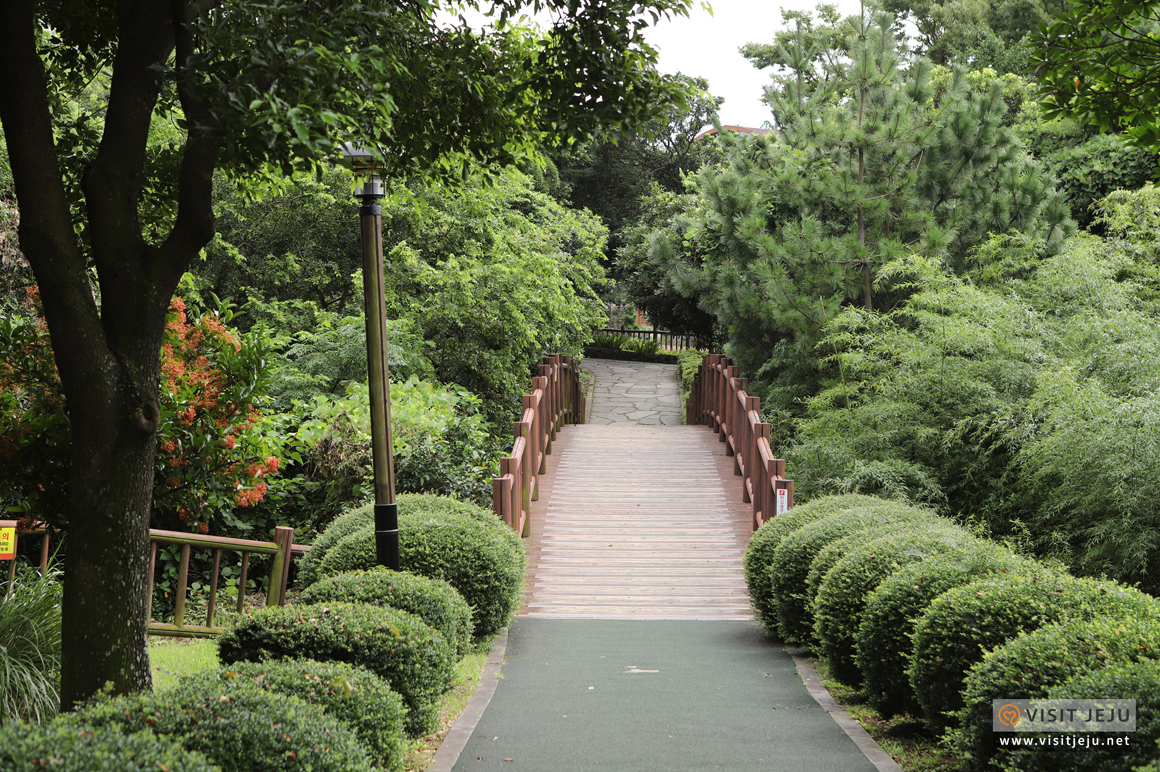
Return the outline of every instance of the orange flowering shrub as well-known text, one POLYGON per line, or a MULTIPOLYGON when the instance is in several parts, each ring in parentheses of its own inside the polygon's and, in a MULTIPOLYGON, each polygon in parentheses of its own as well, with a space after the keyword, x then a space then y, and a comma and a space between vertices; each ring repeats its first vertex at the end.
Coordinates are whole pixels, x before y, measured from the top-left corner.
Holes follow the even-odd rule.
MULTIPOLYGON (((155 527, 217 533, 244 534, 254 527, 236 511, 257 504, 266 496, 268 477, 280 470, 276 450, 254 425, 261 419, 254 402, 264 394, 270 344, 259 333, 241 337, 226 325, 233 315, 228 306, 190 318, 184 300, 173 298, 161 353, 160 412, 153 494, 153 523, 155 527)), ((40 314, 39 297, 33 287, 25 303, 32 316, 0 317, 0 477, 0 498, 10 513, 63 525, 67 508, 69 427, 46 326, 40 314)))

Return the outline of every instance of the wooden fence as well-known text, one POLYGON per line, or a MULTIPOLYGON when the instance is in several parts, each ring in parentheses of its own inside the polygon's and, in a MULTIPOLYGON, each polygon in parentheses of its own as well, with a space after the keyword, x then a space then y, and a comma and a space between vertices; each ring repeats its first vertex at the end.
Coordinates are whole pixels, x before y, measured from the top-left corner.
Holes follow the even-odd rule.
POLYGON ((658 348, 671 351, 677 351, 696 348, 694 336, 685 334, 676 334, 665 330, 649 329, 618 329, 606 328, 601 330, 596 334, 622 335, 632 338, 657 341, 658 348))
MULTIPOLYGON (((155 529, 150 529, 150 556, 147 574, 147 600, 146 617, 150 619, 158 544, 181 545, 175 599, 174 621, 170 623, 149 622, 148 634, 175 637, 208 637, 217 635, 227 628, 214 626, 222 550, 240 553, 241 561, 236 608, 240 614, 245 606, 245 586, 248 576, 250 554, 269 554, 274 556, 265 605, 284 605, 291 558, 309 552, 309 545, 293 545, 293 528, 280 526, 275 529, 274 542, 229 538, 155 529), (212 550, 213 565, 210 578, 210 591, 205 625, 185 625, 189 564, 191 552, 194 548, 212 550)), ((10 543, 13 557, 9 572, 9 587, 15 575, 17 541, 20 537, 41 536, 40 567, 42 573, 47 567, 51 536, 49 530, 39 526, 22 531, 16 531, 18 520, 0 520, 0 529, 12 529, 10 543)))
POLYGON ((741 476, 743 501, 752 504, 752 524, 754 531, 773 517, 786 511, 793 506, 793 481, 785 478, 785 460, 774 458, 769 442, 770 425, 760 420, 759 398, 747 395, 747 379, 739 377, 739 368, 722 355, 712 354, 705 359, 694 380, 686 406, 686 420, 689 425, 702 424, 710 426, 726 444, 726 454, 735 458, 734 473, 741 476))
POLYGON ((523 414, 521 420, 513 423, 514 442, 511 455, 500 459, 500 476, 493 479, 493 504, 495 513, 521 536, 527 536, 530 502, 538 499, 538 478, 546 469, 546 459, 558 429, 567 423, 584 423, 584 403, 577 366, 569 356, 553 355, 545 358, 532 380, 532 393, 523 397, 523 414))

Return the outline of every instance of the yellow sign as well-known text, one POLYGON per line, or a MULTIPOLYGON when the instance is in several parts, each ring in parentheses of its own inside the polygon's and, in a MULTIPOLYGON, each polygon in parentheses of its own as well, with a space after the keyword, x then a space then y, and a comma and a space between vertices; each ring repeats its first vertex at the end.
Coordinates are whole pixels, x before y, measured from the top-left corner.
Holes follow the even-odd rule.
POLYGON ((0 528, 0 560, 4 560, 13 559, 15 555, 16 530, 13 526, 6 528, 0 528))

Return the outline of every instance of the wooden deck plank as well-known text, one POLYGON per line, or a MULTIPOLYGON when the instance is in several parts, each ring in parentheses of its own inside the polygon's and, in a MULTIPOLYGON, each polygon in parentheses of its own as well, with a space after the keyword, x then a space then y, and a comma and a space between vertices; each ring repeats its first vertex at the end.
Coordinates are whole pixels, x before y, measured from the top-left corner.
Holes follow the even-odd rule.
POLYGON ((525 542, 530 556, 522 614, 535 617, 666 619, 752 619, 742 571, 742 557, 748 538, 749 508, 741 502, 730 460, 723 464, 724 446, 705 428, 616 425, 568 426, 559 432, 548 459, 548 473, 542 476, 539 500, 532 503, 530 537, 525 542))

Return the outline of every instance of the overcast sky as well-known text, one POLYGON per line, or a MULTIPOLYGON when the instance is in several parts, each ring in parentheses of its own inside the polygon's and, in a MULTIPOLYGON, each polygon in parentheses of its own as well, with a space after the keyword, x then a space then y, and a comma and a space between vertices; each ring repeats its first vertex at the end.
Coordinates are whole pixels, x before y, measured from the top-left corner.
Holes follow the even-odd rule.
MULTIPOLYGON (((680 73, 707 78, 711 94, 726 99, 718 113, 722 124, 760 127, 771 118, 768 108, 761 101, 763 87, 768 82, 770 70, 759 71, 740 55, 738 49, 747 42, 770 42, 775 31, 782 27, 781 9, 812 10, 818 3, 813 0, 712 0, 712 17, 695 2, 689 17, 660 22, 646 33, 648 39, 659 51, 659 71, 667 73, 680 73)), ((860 8, 859 0, 837 0, 838 9, 843 16, 858 13, 860 8)))

